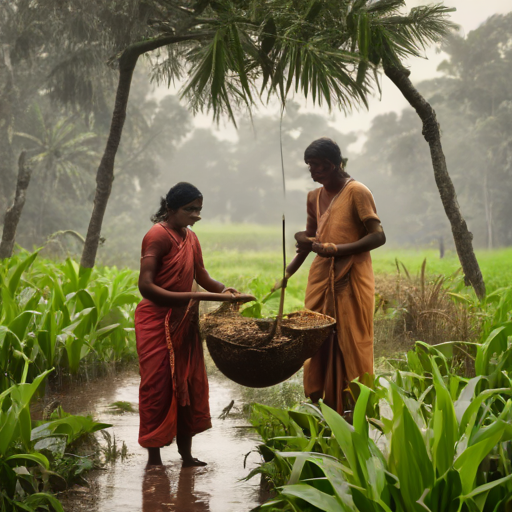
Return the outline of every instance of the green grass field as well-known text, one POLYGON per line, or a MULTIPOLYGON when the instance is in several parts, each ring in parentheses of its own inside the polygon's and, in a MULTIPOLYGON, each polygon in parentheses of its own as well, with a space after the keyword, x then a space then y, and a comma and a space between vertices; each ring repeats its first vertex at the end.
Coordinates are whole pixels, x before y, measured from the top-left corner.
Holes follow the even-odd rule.
MULTIPOLYGON (((206 267, 213 277, 247 292, 250 281, 254 278, 259 278, 259 287, 263 285, 269 288, 282 274, 281 231, 280 227, 241 224, 233 225, 209 224, 197 224, 195 230, 201 242, 206 267)), ((408 248, 400 249, 384 247, 372 253, 375 274, 386 275, 396 275, 396 260, 402 262, 411 274, 419 273, 423 260, 427 258, 427 272, 431 275, 451 275, 461 267, 455 251, 447 250, 445 257, 440 259, 437 250, 430 248, 408 248)), ((477 256, 489 292, 512 284, 512 248, 489 250, 477 250, 477 256)), ((303 300, 307 276, 307 271, 313 258, 311 255, 298 273, 290 280, 288 294, 299 300, 303 300)), ((287 232, 287 262, 294 256, 293 236, 296 227, 288 227, 287 232)))

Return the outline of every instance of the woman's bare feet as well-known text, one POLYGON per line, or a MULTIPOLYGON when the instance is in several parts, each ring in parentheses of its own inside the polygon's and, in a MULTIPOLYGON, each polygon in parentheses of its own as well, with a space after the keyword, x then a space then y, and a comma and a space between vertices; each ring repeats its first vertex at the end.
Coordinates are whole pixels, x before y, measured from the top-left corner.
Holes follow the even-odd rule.
POLYGON ((161 458, 160 452, 160 448, 148 448, 148 460, 147 464, 148 466, 153 465, 163 465, 161 458))
POLYGON ((183 467, 189 467, 206 466, 207 463, 193 457, 191 453, 192 441, 192 436, 178 434, 177 441, 178 451, 182 458, 183 462, 183 467))
POLYGON ((202 467, 207 465, 207 463, 200 460, 196 458, 191 457, 189 458, 183 458, 183 467, 202 467))

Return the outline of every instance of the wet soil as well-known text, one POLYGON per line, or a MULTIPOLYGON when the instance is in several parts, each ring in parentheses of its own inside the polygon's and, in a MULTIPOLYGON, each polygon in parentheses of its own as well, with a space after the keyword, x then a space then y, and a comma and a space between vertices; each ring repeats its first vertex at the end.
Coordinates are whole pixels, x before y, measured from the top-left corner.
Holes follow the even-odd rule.
POLYGON ((251 452, 258 442, 258 438, 246 421, 236 410, 242 408, 237 389, 229 381, 218 375, 210 376, 210 400, 213 428, 195 437, 193 443, 193 455, 209 463, 206 467, 194 468, 183 468, 174 443, 169 447, 162 449, 163 466, 146 469, 147 451, 137 444, 139 418, 137 413, 113 414, 109 406, 112 402, 123 401, 138 404, 139 375, 134 371, 127 371, 117 377, 95 381, 60 394, 59 400, 65 410, 75 414, 91 413, 99 421, 114 424, 109 430, 120 445, 124 441, 127 445, 129 456, 124 462, 118 461, 88 475, 90 487, 76 486, 63 496, 59 496, 63 501, 66 512, 78 512, 86 510, 90 512, 158 512, 162 511, 197 512, 247 512, 269 497, 260 489, 259 478, 246 482, 240 480, 261 462, 259 455, 251 452), (235 407, 224 421, 217 418, 231 401, 235 399, 235 407))
POLYGON ((291 332, 295 335, 300 334, 310 329, 315 329, 330 323, 321 315, 307 311, 300 311, 282 319, 281 326, 284 332, 268 337, 275 320, 271 319, 257 319, 244 317, 234 312, 220 315, 213 314, 203 318, 202 323, 202 329, 205 334, 212 334, 221 339, 227 339, 231 342, 241 346, 254 346, 260 348, 269 348, 289 342, 294 338, 290 336, 291 332))

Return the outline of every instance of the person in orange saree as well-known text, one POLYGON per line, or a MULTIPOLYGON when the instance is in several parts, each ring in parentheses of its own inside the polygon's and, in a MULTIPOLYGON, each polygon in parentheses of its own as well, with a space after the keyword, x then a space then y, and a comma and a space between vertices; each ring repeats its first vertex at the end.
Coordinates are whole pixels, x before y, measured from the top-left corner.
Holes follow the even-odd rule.
POLYGON ((254 300, 253 296, 240 294, 235 290, 211 278, 204 267, 201 249, 197 236, 188 227, 199 221, 203 202, 202 194, 196 187, 188 183, 181 182, 171 188, 166 197, 162 199, 160 209, 152 218, 154 225, 145 236, 142 243, 139 289, 143 297, 135 312, 135 329, 141 379, 139 394, 139 411, 140 417, 139 444, 148 449, 148 465, 162 465, 160 448, 169 445, 175 437, 184 466, 198 466, 206 464, 191 455, 192 436, 212 427, 208 399, 208 384, 198 323, 198 305, 200 300, 242 302, 254 300), (207 292, 192 292, 194 281, 207 292))
POLYGON ((308 193, 306 230, 295 234, 297 254, 287 268, 285 279, 290 278, 301 266, 310 252, 317 253, 309 272, 305 301, 306 308, 336 318, 336 329, 315 355, 304 363, 304 394, 315 402, 322 398, 325 403, 341 414, 345 413, 344 391, 352 379, 373 373, 373 338, 374 280, 370 251, 385 244, 385 235, 376 211, 374 199, 369 189, 349 176, 344 169, 346 163, 337 144, 328 138, 322 138, 311 143, 305 151, 304 158, 314 181, 323 186, 308 193))

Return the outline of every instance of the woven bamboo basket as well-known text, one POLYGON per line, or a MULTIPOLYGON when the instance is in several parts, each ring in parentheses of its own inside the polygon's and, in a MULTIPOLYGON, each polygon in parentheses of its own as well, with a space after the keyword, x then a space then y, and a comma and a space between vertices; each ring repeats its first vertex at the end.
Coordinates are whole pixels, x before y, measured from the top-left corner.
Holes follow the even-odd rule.
MULTIPOLYGON (((237 342, 236 332, 228 337, 222 333, 222 327, 224 322, 233 322, 233 316, 209 315, 203 318, 203 331, 205 335, 208 349, 213 360, 220 371, 231 380, 246 387, 260 388, 275 385, 289 378, 301 368, 305 360, 314 355, 332 331, 336 321, 331 317, 307 310, 286 315, 280 328, 282 337, 287 338, 280 342, 269 340, 267 344, 263 335, 263 343, 259 342, 243 345, 237 342), (313 325, 303 326, 298 320, 295 326, 294 321, 304 317, 306 314, 313 325)), ((254 320, 258 337, 262 338, 261 331, 270 333, 273 325, 273 320, 254 320)))

